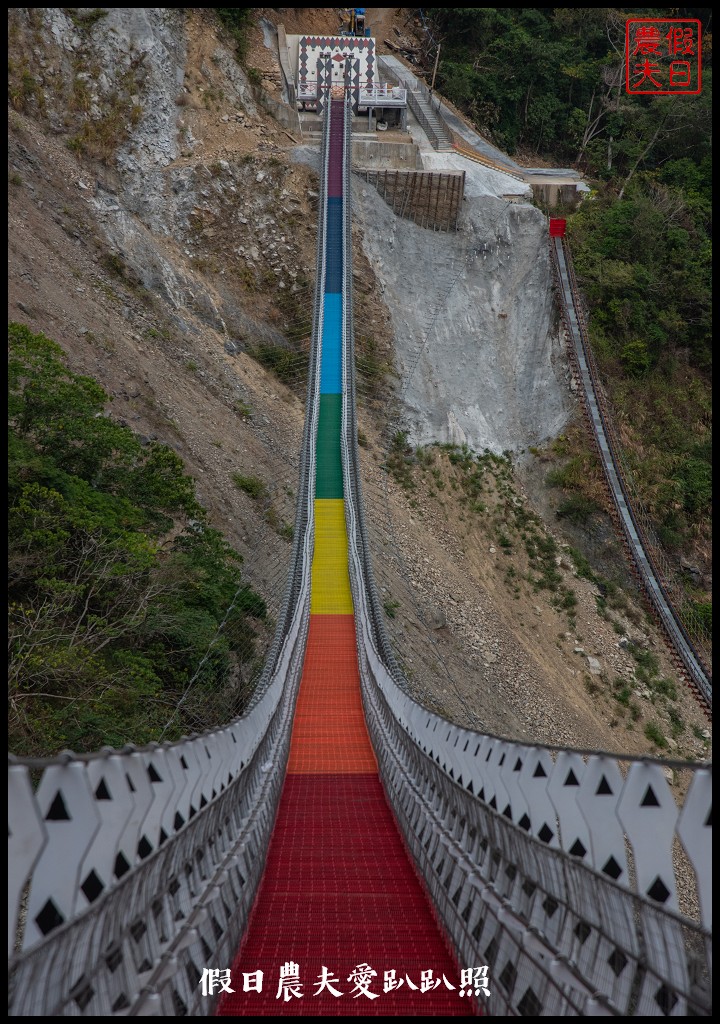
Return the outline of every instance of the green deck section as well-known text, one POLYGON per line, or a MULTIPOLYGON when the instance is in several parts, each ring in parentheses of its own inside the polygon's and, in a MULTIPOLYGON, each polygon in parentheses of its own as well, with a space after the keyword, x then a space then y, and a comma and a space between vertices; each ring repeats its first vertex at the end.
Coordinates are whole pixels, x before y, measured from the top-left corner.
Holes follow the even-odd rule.
POLYGON ((320 499, 340 499, 344 497, 340 444, 342 405, 342 394, 326 394, 320 396, 320 406, 317 436, 317 457, 315 498, 320 499))

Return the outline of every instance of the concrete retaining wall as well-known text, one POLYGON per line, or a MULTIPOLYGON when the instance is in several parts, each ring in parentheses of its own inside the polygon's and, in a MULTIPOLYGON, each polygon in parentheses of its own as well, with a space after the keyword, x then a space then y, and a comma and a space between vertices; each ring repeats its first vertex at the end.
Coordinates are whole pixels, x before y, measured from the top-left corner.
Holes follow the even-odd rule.
POLYGON ((412 142, 378 142, 373 135, 367 139, 352 137, 352 159, 353 167, 360 167, 366 169, 413 170, 422 168, 417 145, 412 142))

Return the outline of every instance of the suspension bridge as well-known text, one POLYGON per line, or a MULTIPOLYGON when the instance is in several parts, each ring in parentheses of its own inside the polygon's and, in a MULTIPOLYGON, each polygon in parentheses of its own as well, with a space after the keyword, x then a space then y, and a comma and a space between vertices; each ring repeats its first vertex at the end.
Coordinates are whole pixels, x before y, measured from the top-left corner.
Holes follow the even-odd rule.
POLYGON ((246 713, 225 726, 179 742, 39 760, 9 759, 9 998, 11 1015, 89 1016, 188 1015, 709 1015, 711 950, 711 767, 515 743, 454 725, 413 702, 389 644, 371 565, 357 450, 352 289, 350 176, 351 104, 336 87, 323 113, 316 281, 306 410, 294 537, 284 602, 266 664, 246 713), (207 986, 208 971, 217 971, 225 983, 207 986), (485 967, 488 985, 477 984, 477 969, 485 967))

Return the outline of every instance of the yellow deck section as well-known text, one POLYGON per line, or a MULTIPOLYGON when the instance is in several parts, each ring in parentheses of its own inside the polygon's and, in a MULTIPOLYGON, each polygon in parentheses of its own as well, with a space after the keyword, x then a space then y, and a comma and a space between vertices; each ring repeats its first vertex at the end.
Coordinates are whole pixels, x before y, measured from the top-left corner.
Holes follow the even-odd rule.
POLYGON ((311 614, 351 614, 354 612, 348 570, 348 548, 343 499, 316 499, 314 503, 315 519, 315 536, 311 583, 311 614))

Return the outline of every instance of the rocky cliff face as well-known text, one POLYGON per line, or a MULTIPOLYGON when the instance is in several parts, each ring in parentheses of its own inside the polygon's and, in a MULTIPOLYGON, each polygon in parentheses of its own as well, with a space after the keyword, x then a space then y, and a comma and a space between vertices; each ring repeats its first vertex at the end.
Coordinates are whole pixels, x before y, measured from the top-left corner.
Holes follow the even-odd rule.
MULTIPOLYGON (((223 287, 232 271, 275 254, 284 267, 279 275, 281 286, 293 287, 300 270, 305 278, 310 254, 300 252, 289 216, 301 212, 286 201, 292 193, 286 187, 273 194, 277 177, 242 163, 252 134, 267 134, 246 77, 224 45, 212 36, 200 39, 198 28, 181 9, 107 9, 93 21, 93 12, 38 9, 32 17, 14 13, 26 66, 36 63, 45 116, 78 152, 103 159, 108 171, 95 177, 89 197, 108 243, 120 254, 145 288, 161 295, 186 322, 188 306, 203 306, 221 332, 238 317, 232 288, 223 287), (198 280, 192 268, 212 250, 224 260, 213 288, 198 280), (224 111, 214 128, 225 128, 225 141, 210 137, 197 116, 197 109, 224 111), (240 208, 250 194, 265 201, 265 210, 240 208), (272 220, 277 230, 266 242, 263 231, 272 220)), ((434 234, 393 216, 369 186, 356 186, 356 208, 365 251, 391 317, 407 421, 413 441, 466 443, 477 449, 518 451, 557 435, 571 412, 562 347, 553 318, 545 219, 534 207, 501 199, 502 175, 473 167, 469 174, 486 178, 484 189, 470 186, 458 234, 434 234)))
POLYGON ((552 299, 546 220, 536 208, 488 195, 467 199, 457 234, 431 233, 410 222, 389 216, 387 208, 370 188, 356 188, 358 220, 361 225, 364 251, 375 271, 384 300, 391 312, 405 409, 413 443, 448 442, 496 452, 523 450, 558 435, 572 411, 564 347, 560 337, 552 299))

